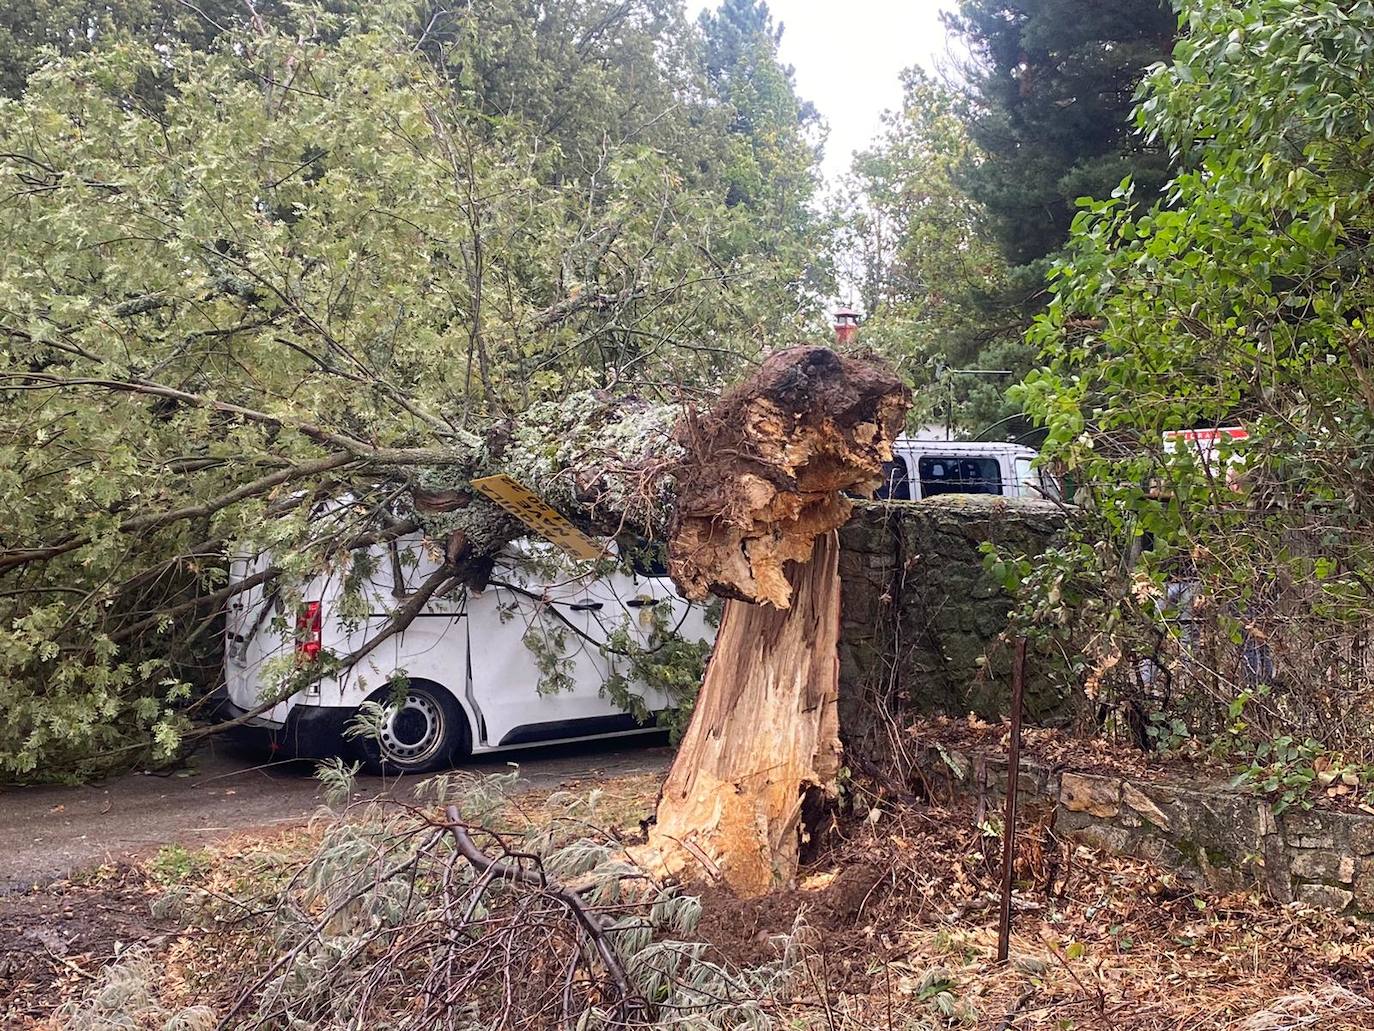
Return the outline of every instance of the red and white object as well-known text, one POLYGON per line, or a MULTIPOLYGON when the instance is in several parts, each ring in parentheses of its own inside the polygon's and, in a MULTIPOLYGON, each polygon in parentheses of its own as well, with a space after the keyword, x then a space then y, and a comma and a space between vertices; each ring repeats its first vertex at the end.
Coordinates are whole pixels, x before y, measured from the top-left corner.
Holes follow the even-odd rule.
MULTIPOLYGON (((1172 452, 1181 445, 1196 455, 1199 460, 1215 473, 1222 472, 1221 446, 1223 441, 1235 443, 1249 439, 1249 432, 1243 426, 1165 431, 1162 436, 1166 450, 1172 452)), ((1228 455, 1225 464, 1227 486, 1236 487, 1244 464, 1244 456, 1231 451, 1228 455)))

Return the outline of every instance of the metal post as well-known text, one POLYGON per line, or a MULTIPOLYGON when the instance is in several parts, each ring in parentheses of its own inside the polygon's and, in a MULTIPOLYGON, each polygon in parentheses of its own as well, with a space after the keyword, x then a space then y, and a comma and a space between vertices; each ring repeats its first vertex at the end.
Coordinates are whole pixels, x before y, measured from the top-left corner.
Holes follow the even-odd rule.
POLYGON ((1012 671, 1011 724, 1003 833, 1003 857, 1002 886, 997 958, 999 964, 1008 961, 1011 918, 1011 909, 1019 776, 1026 642, 1025 637, 1016 640, 1012 671))

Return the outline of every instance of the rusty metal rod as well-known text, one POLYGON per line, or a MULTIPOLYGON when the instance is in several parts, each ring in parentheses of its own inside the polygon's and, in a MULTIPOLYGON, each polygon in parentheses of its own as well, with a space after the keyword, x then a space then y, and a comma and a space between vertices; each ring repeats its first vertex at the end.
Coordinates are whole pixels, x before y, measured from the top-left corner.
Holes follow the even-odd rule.
POLYGON ((1008 961, 1011 923, 1011 911, 1019 778, 1025 662, 1027 642, 1023 636, 1016 640, 1012 669, 1011 700, 1011 723, 1003 833, 1003 864, 997 959, 1000 964, 1008 961))

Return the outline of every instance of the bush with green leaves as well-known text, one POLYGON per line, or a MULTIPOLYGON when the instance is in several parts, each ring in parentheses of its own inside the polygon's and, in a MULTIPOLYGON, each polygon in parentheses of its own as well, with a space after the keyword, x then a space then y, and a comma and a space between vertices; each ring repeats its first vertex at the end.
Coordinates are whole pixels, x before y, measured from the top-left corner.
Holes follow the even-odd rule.
POLYGON ((1109 199, 1082 202, 1068 255, 1053 270, 1054 301, 1031 333, 1047 363, 1018 387, 1017 398, 1048 432, 1044 453, 1074 484, 1081 515, 1067 544, 1029 565, 1025 618, 1082 642, 1090 687, 1115 686, 1144 716, 1163 710, 1204 739, 1234 742, 1227 713, 1234 698, 1249 690, 1244 736, 1251 743, 1312 738, 1315 746, 1374 757, 1374 694, 1368 689, 1368 634, 1374 611, 1374 367, 1374 284, 1369 275, 1374 211, 1374 72, 1366 58, 1374 42, 1374 3, 1202 0, 1189 6, 1172 62, 1152 70, 1135 111, 1140 133, 1166 147, 1180 169, 1161 203, 1138 205, 1128 180, 1109 199), (1212 451, 1166 432, 1243 426, 1245 439, 1221 438, 1212 451))

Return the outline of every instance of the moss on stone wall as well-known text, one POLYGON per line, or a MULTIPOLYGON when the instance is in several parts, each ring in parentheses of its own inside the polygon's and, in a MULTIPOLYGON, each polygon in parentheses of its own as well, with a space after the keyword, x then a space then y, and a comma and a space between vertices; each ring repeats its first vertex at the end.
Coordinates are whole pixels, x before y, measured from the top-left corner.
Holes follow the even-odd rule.
MULTIPOLYGON (((1013 601, 985 568, 980 548, 986 541, 1032 555, 1048 547, 1064 527, 1064 511, 1052 504, 979 495, 948 495, 917 502, 863 503, 841 532, 840 570, 844 587, 840 652, 842 723, 852 741, 873 732, 876 714, 886 711, 895 715, 944 714, 961 716, 970 712, 996 720, 1008 710, 1011 646, 1004 636, 1013 601)), ((1051 723, 1067 719, 1073 706, 1057 657, 1032 651, 1027 664, 1027 715, 1036 722, 1051 723)))

